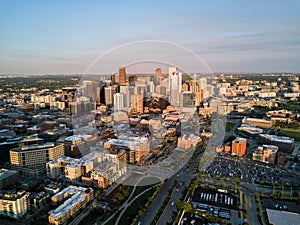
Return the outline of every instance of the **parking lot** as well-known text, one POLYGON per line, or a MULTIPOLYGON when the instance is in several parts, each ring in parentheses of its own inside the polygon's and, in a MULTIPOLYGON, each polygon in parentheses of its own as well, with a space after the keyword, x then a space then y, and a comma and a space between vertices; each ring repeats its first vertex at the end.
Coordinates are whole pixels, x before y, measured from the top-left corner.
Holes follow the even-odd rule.
POLYGON ((231 177, 238 177, 241 179, 243 179, 243 175, 239 163, 233 160, 222 158, 217 156, 214 160, 206 170, 205 172, 209 174, 214 177, 219 176, 230 178, 231 177))
POLYGON ((280 210, 287 211, 291 212, 300 213, 300 209, 299 205, 294 202, 285 200, 281 200, 269 198, 262 198, 262 205, 264 209, 268 208, 269 209, 280 210))
POLYGON ((285 185, 289 185, 293 184, 295 185, 300 184, 300 176, 294 172, 290 168, 288 170, 281 166, 267 164, 265 163, 254 161, 248 158, 241 158, 233 157, 228 154, 221 153, 217 155, 217 156, 208 168, 204 172, 208 174, 212 177, 216 177, 219 176, 227 178, 240 178, 243 182, 248 182, 255 181, 253 182, 273 183, 277 184, 284 183, 285 185))
POLYGON ((227 192, 221 191, 217 191, 212 189, 202 188, 199 187, 195 189, 194 196, 193 196, 191 201, 192 203, 195 207, 200 206, 204 203, 205 204, 210 206, 227 207, 225 208, 237 209, 237 197, 226 191, 227 192))

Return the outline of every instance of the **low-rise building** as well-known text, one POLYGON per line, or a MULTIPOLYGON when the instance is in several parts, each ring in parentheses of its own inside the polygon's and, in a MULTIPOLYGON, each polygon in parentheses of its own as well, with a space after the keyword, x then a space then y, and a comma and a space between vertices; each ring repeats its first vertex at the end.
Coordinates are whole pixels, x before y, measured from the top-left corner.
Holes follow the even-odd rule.
POLYGON ((94 199, 94 194, 92 189, 90 188, 79 187, 70 185, 71 186, 69 186, 53 196, 51 199, 53 205, 57 205, 62 204, 55 209, 48 212, 48 220, 50 224, 60 225, 61 224, 66 224, 70 218, 71 217, 75 215, 82 209, 86 207, 88 203, 94 199))
POLYGON ((55 160, 48 162, 46 166, 47 170, 47 175, 52 178, 56 178, 62 175, 68 180, 73 181, 82 181, 83 185, 95 187, 100 188, 105 188, 118 180, 126 171, 126 166, 127 158, 125 150, 111 150, 109 151, 94 151, 87 155, 79 159, 76 159, 65 156, 60 157, 55 160))
POLYGON ((242 123, 247 124, 265 129, 271 128, 272 126, 272 122, 267 120, 254 118, 244 118, 242 121, 242 123))
POLYGON ((259 134, 263 133, 263 129, 259 128, 256 127, 249 124, 241 124, 241 126, 237 129, 240 130, 246 133, 247 135, 252 136, 257 136, 259 134))
POLYGON ((264 145, 259 147, 258 147, 256 151, 253 153, 252 158, 253 160, 262 162, 266 163, 275 164, 275 161, 278 150, 278 147, 273 145, 264 145))
POLYGON ((290 152, 293 150, 294 146, 295 139, 283 136, 279 136, 266 134, 259 134, 259 141, 264 144, 273 145, 275 145, 279 147, 279 149, 285 152, 290 152))
POLYGON ((105 143, 104 146, 107 149, 122 149, 126 151, 127 155, 127 162, 133 164, 140 161, 142 157, 149 153, 150 149, 150 144, 148 138, 142 137, 134 137, 120 136, 119 139, 112 139, 105 143))
POLYGON ((5 188, 8 186, 13 185, 18 181, 19 173, 18 171, 4 169, 0 169, 0 189, 4 189, 5 188))

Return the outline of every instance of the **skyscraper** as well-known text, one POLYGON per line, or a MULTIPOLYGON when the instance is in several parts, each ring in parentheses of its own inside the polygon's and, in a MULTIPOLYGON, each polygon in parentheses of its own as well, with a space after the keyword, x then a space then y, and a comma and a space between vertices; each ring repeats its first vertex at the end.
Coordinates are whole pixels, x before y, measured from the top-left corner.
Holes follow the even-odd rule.
POLYGON ((99 99, 100 91, 100 82, 94 81, 86 80, 82 82, 84 83, 83 84, 84 92, 85 97, 89 97, 93 102, 97 101, 98 97, 99 99))
POLYGON ((131 104, 132 112, 141 113, 143 113, 143 96, 138 94, 134 94, 136 95, 131 95, 131 104))
POLYGON ((182 76, 181 72, 178 72, 176 67, 170 67, 169 69, 169 73, 170 91, 170 96, 171 105, 176 106, 174 107, 179 107, 180 105, 180 94, 182 90, 182 76), (172 72, 171 78, 170 76, 170 72, 172 72))
POLYGON ((169 83, 167 91, 167 94, 170 94, 171 90, 172 77, 175 72, 177 71, 177 67, 169 67, 169 71, 168 78, 169 83))
POLYGON ((124 67, 119 67, 119 83, 122 84, 126 84, 126 68, 124 67))
POLYGON ((161 68, 157 68, 155 71, 155 76, 161 78, 162 76, 162 69, 161 68))
POLYGON ((110 87, 106 87, 104 88, 105 96, 105 103, 106 105, 113 104, 113 96, 116 92, 116 88, 113 86, 108 86, 110 87))
POLYGON ((124 105, 125 95, 124 93, 118 93, 114 94, 114 109, 115 113, 116 111, 120 111, 124 109, 124 105))

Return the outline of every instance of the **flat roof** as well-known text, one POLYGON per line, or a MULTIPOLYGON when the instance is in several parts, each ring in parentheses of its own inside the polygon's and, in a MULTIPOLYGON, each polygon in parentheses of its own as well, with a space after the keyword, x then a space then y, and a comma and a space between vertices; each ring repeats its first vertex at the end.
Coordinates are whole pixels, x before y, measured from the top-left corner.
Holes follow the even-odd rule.
POLYGON ((272 123, 272 122, 267 120, 255 118, 244 118, 243 120, 249 121, 253 121, 265 123, 272 123))
POLYGON ((269 209, 266 209, 267 214, 269 222, 270 223, 276 225, 291 225, 300 224, 300 214, 286 211, 282 211, 269 209))
POLYGON ((275 141, 285 143, 290 143, 290 144, 294 143, 294 139, 292 138, 291 138, 284 136, 269 135, 267 134, 259 134, 260 136, 268 139, 272 141, 275 141))
POLYGON ((1 169, 0 170, 0 180, 3 179, 4 179, 14 174, 17 174, 18 172, 13 170, 1 169))

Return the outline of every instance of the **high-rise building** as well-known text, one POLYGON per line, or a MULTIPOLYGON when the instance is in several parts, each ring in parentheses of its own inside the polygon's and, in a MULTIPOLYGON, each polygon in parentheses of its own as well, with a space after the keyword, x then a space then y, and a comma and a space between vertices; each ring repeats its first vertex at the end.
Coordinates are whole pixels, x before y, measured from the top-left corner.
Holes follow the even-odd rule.
POLYGON ((185 91, 189 91, 189 85, 187 83, 183 83, 182 86, 182 90, 185 91))
POLYGON ((155 76, 161 78, 162 78, 162 69, 161 68, 157 68, 155 71, 155 76))
POLYGON ((199 83, 200 88, 203 92, 204 99, 205 98, 209 97, 208 96, 207 87, 207 79, 205 78, 200 78, 199 83))
MULTIPOLYGON (((170 97, 171 105, 173 105, 176 107, 179 107, 180 105, 180 94, 182 90, 182 76, 181 72, 178 72, 176 67, 176 69, 172 74, 170 82, 171 86, 170 87, 170 91, 171 99, 170 97)), ((174 71, 171 69, 169 69, 169 71, 174 71)), ((169 78, 170 80, 170 77, 169 78)))
POLYGON ((143 96, 138 94, 134 94, 136 95, 131 95, 131 111, 135 113, 143 113, 143 96))
POLYGON ((199 91, 195 93, 195 106, 199 106, 200 104, 204 99, 204 93, 202 89, 199 90, 199 91))
POLYGON ((126 68, 124 67, 119 67, 119 83, 122 84, 126 84, 126 68))
POLYGON ((119 92, 124 94, 124 106, 125 108, 129 108, 130 106, 130 93, 129 86, 128 84, 126 85, 121 85, 119 86, 120 90, 121 91, 119 92))
POLYGON ((85 144, 80 135, 71 135, 73 136, 66 137, 64 141, 65 155, 68 156, 74 157, 78 157, 82 156, 83 153, 85 153, 85 144))
POLYGON ((241 156, 245 155, 246 151, 246 146, 247 140, 243 138, 237 138, 233 141, 232 142, 232 155, 236 155, 240 157, 243 157, 241 156))
POLYGON ((171 90, 172 81, 173 75, 176 71, 177 73, 177 67, 169 67, 168 80, 169 86, 168 84, 167 94, 169 94, 170 96, 171 90))
POLYGON ((89 97, 94 103, 99 98, 100 92, 100 83, 96 81, 85 80, 82 82, 84 91, 84 96, 89 97))
POLYGON ((130 85, 134 84, 134 81, 135 83, 138 79, 139 78, 135 75, 130 75, 129 78, 129 84, 132 84, 130 85))
POLYGON ((108 86, 110 87, 106 87, 104 88, 105 96, 105 104, 108 105, 112 105, 113 103, 113 96, 116 92, 116 87, 114 86, 108 86))
POLYGON ((114 110, 115 112, 124 110, 124 105, 125 107, 124 101, 126 101, 125 97, 126 97, 124 93, 118 93, 114 94, 114 110))
POLYGON ((112 75, 112 83, 114 84, 119 83, 119 73, 116 73, 112 75))
POLYGON ((12 169, 20 171, 24 175, 30 177, 35 177, 40 175, 45 172, 45 166, 47 162, 64 155, 64 145, 62 144, 50 143, 46 143, 41 145, 37 144, 37 145, 24 146, 20 148, 15 148, 10 151, 10 160, 12 169))
POLYGON ((180 93, 180 107, 182 111, 187 111, 187 110, 189 111, 194 108, 194 104, 192 98, 192 92, 188 91, 185 91, 180 93))

